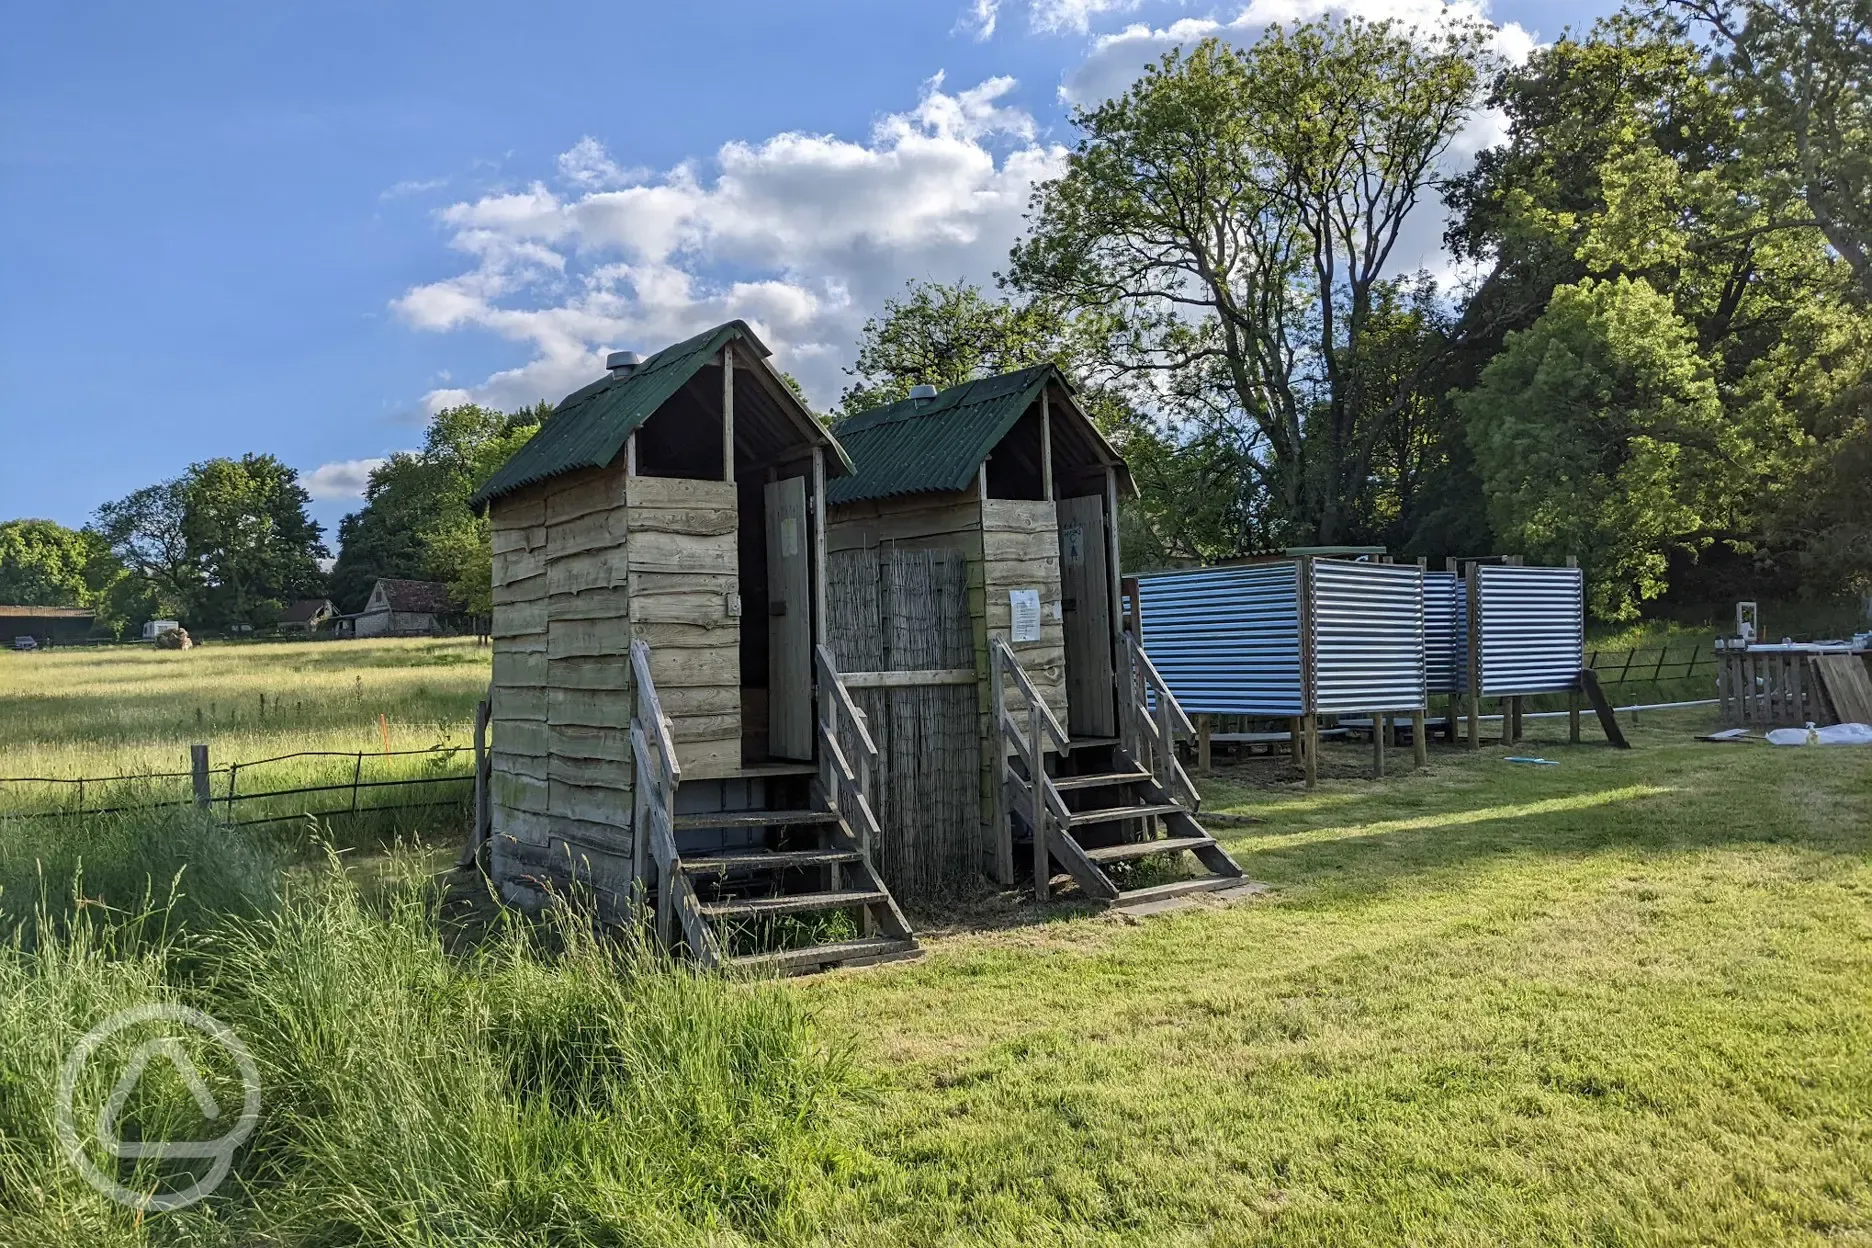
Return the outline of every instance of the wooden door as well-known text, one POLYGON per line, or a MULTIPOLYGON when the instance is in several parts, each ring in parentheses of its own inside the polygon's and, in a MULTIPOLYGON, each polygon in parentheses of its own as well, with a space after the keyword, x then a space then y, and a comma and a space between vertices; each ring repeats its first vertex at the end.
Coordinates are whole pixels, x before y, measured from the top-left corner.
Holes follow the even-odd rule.
POLYGON ((1109 556, 1102 496, 1058 499, 1061 587, 1063 612, 1069 736, 1075 737, 1111 737, 1117 734, 1109 556))
POLYGON ((765 485, 765 512, 769 599, 768 635, 769 639, 769 753, 777 759, 810 760, 813 756, 811 547, 804 477, 790 477, 765 485))

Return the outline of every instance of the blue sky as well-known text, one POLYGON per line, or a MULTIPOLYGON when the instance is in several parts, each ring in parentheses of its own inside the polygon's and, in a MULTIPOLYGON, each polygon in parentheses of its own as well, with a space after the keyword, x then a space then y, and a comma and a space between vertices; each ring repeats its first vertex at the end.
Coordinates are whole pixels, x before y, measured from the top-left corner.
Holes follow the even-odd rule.
MULTIPOLYGON (((608 5, 552 1, 506 6, 448 3, 14 5, 0 60, 0 512, 82 523, 97 505, 210 456, 272 451, 314 484, 316 517, 334 530, 372 459, 417 443, 426 411, 464 396, 507 405, 560 395, 594 375, 606 348, 650 349, 732 315, 748 317, 821 403, 835 398, 858 325, 909 278, 987 280, 1016 234, 1029 185, 1055 168, 1071 138, 1068 103, 1118 89, 1164 46, 1213 31, 1246 41, 1264 21, 1325 12, 1320 0, 1190 3, 1162 0, 975 0, 608 5)), ((1500 46, 1511 55, 1611 6, 1496 2, 1473 9, 1505 27, 1500 46)), ((1435 0, 1340 0, 1331 10, 1427 19, 1435 0)), ((1434 267, 1438 221, 1425 216, 1417 257, 1434 267)))

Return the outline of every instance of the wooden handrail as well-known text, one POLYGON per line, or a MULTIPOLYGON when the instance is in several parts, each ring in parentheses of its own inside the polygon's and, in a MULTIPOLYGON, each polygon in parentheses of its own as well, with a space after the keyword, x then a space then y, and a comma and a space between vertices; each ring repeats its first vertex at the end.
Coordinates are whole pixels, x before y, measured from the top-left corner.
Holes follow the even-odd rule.
POLYGON ((1125 633, 1125 644, 1146 678, 1148 688, 1157 694, 1160 699, 1167 699, 1177 724, 1185 734, 1194 735, 1196 730, 1193 722, 1170 691, 1167 683, 1141 646, 1131 634, 1125 633))
POLYGON ((1071 747, 1067 732, 1030 680, 1008 642, 1003 637, 995 636, 991 643, 996 661, 1004 672, 1012 676, 1030 705, 1039 709, 1042 725, 1060 752, 1068 752, 1071 747))
POLYGON ((821 696, 830 695, 852 720, 860 745, 873 761, 878 757, 879 751, 868 731, 867 718, 855 702, 840 676, 832 654, 824 643, 815 646, 821 696))
POLYGON ((643 640, 634 640, 631 645, 630 658, 634 682, 636 686, 639 718, 648 720, 647 729, 655 732, 657 750, 663 761, 663 770, 670 784, 680 784, 681 770, 676 754, 671 721, 663 711, 650 670, 650 647, 643 640))

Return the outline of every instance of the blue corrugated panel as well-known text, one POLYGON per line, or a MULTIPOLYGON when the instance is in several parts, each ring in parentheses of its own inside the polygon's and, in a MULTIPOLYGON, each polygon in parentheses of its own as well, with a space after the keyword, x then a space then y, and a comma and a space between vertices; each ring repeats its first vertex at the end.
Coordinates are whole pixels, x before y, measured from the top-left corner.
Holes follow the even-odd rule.
POLYGON ((1461 692, 1467 686, 1467 596, 1465 581, 1456 573, 1431 571, 1424 574, 1424 626, 1426 649, 1426 689, 1433 693, 1461 692))
POLYGON ((1417 566, 1319 559, 1312 561, 1315 671, 1315 711, 1323 713, 1418 710, 1426 706, 1423 573, 1417 566))
POLYGON ((1285 562, 1169 573, 1139 579, 1143 646, 1182 706, 1189 713, 1289 716, 1303 714, 1297 564, 1285 562))
POLYGON ((1481 693, 1485 696, 1506 696, 1572 689, 1584 662, 1583 625, 1583 576, 1578 569, 1485 564, 1477 568, 1480 627, 1481 693))

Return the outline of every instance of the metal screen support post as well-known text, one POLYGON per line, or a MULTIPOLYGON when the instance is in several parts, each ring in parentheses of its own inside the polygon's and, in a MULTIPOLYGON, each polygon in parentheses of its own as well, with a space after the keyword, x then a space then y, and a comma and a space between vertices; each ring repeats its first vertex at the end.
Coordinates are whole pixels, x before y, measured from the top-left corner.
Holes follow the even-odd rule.
POLYGON ((209 774, 209 747, 205 744, 192 744, 191 748, 191 767, 194 803, 197 809, 206 811, 209 807, 210 799, 209 774))
POLYGON ((1413 752, 1415 767, 1422 768, 1428 765, 1427 713, 1424 709, 1413 712, 1411 717, 1413 752))

